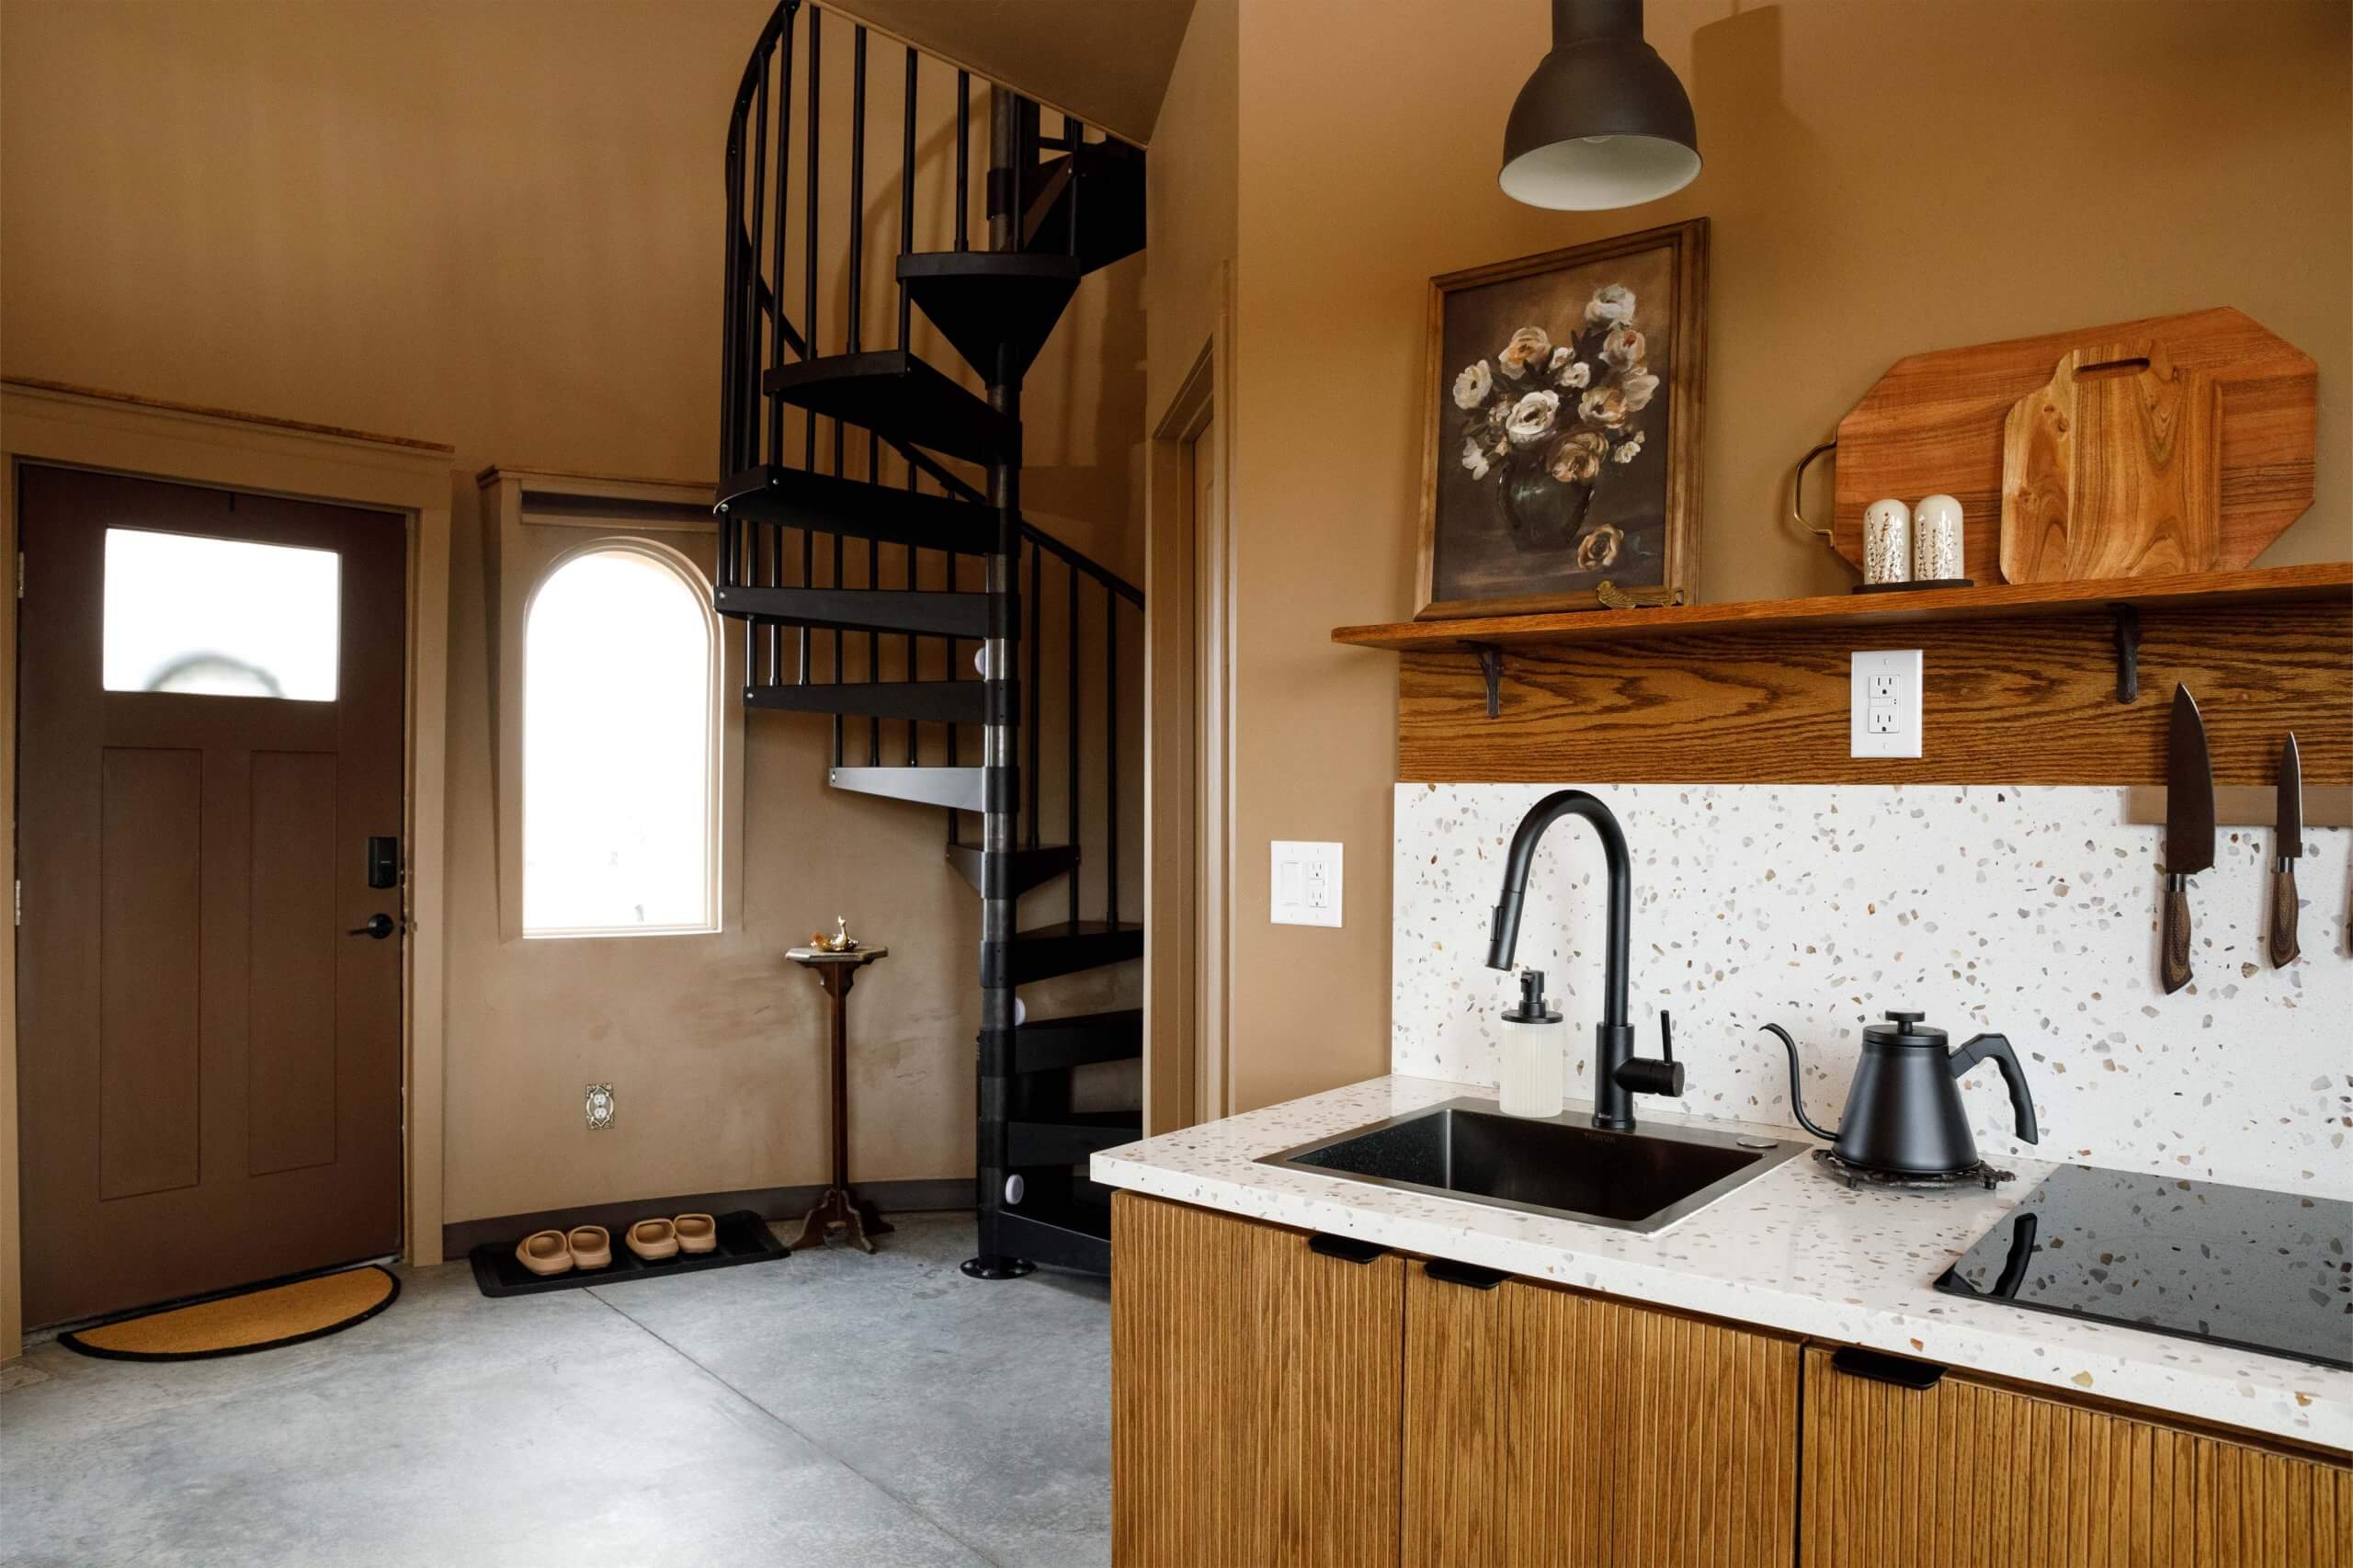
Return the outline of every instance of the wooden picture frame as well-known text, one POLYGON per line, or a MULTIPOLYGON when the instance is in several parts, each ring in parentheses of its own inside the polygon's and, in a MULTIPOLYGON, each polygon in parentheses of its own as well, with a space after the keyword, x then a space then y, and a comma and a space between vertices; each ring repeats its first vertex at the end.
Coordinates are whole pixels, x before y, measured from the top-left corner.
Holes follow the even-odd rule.
POLYGON ((1700 509, 1709 220, 1701 218, 1440 276, 1430 280, 1423 426, 1424 449, 1415 619, 1425 620, 1684 602, 1695 588, 1700 509))

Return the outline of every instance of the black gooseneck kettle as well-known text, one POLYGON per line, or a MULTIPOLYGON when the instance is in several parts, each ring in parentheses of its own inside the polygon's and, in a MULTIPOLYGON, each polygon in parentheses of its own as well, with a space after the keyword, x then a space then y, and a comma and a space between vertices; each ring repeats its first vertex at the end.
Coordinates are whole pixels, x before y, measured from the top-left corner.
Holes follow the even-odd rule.
POLYGON ((1847 1165, 1906 1176, 1947 1176, 1967 1171, 1980 1161, 1956 1081, 1981 1062, 1991 1058, 2006 1081, 2019 1141, 2038 1144, 2039 1130, 2021 1067, 2008 1041, 2000 1034, 1981 1034, 1949 1053, 1946 1031, 1924 1025, 1921 1012, 1889 1011, 1886 1022, 1866 1026, 1862 1057, 1853 1078, 1839 1127, 1826 1131, 1809 1119, 1802 1107, 1798 1046, 1787 1030, 1771 1022, 1761 1026, 1779 1039, 1790 1055, 1792 1109, 1804 1130, 1834 1143, 1834 1154, 1847 1165))

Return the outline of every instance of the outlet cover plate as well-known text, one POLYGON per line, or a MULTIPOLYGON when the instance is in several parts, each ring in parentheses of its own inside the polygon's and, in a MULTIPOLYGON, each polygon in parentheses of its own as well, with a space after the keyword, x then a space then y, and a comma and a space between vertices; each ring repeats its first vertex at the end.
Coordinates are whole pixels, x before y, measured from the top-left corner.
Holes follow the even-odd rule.
POLYGON ((1850 728, 1850 756, 1858 758, 1875 757, 1916 758, 1922 756, 1922 723, 1923 655, 1920 650, 1858 652, 1851 654, 1850 728))
POLYGON ((1341 927, 1343 898, 1343 846, 1336 842, 1272 841, 1270 917, 1271 923, 1328 927, 1341 927))
POLYGON ((612 1084, 588 1084, 584 1091, 584 1116, 587 1129, 591 1131, 609 1130, 613 1127, 616 1107, 614 1091, 612 1084))

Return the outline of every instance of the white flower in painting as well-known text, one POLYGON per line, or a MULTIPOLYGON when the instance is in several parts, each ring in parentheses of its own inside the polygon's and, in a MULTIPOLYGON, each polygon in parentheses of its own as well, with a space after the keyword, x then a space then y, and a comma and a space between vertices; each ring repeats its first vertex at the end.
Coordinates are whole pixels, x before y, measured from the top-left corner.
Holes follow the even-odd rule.
POLYGON ((1646 367, 1637 364, 1621 378, 1620 388, 1629 413, 1640 412, 1651 402, 1660 384, 1660 378, 1647 371, 1646 367))
POLYGON ((1461 460, 1462 466, 1469 472, 1474 480, 1484 479, 1490 471, 1490 464, 1478 441, 1466 438, 1461 460))
POLYGON ((1550 435, 1557 420, 1560 400, 1559 393, 1549 391, 1539 391, 1527 393, 1514 407, 1506 426, 1506 433, 1513 445, 1524 446, 1533 444, 1550 435))
POLYGON ((1597 290, 1585 309, 1584 317, 1588 324, 1607 324, 1611 326, 1629 325, 1634 317, 1636 300, 1632 292, 1621 284, 1610 284, 1597 290))
POLYGON ((1552 350, 1548 335, 1540 328, 1527 325, 1515 332, 1507 346, 1496 358, 1503 373, 1512 381, 1523 380, 1530 365, 1545 360, 1552 350))
POLYGON ((1453 383, 1452 395, 1457 407, 1466 412, 1475 410, 1490 394, 1493 385, 1493 377, 1486 361, 1483 359, 1473 363, 1460 373, 1453 383))
POLYGON ((1585 423, 1610 429, 1618 428, 1625 423, 1630 412, 1623 392, 1615 387, 1599 387, 1586 391, 1579 401, 1579 415, 1585 423))
POLYGON ((1574 351, 1564 345, 1554 348, 1547 366, 1547 374, 1557 375, 1574 358, 1574 351))
POLYGON ((1591 367, 1586 361, 1573 359, 1558 371, 1555 378, 1561 387, 1572 389, 1580 389, 1589 384, 1591 377, 1591 367))
POLYGON ((1600 458, 1608 451, 1608 439, 1597 431, 1579 429, 1556 449, 1548 466, 1552 478, 1564 483, 1591 483, 1598 473, 1600 458))
POLYGON ((1612 455, 1613 460, 1621 465, 1632 463, 1640 454, 1643 445, 1641 432, 1637 432, 1632 438, 1618 446, 1612 455))
POLYGON ((1610 365, 1622 370, 1641 363, 1643 359, 1645 346, 1643 335, 1631 326, 1620 325, 1613 329, 1605 336, 1601 351, 1602 358, 1610 365))

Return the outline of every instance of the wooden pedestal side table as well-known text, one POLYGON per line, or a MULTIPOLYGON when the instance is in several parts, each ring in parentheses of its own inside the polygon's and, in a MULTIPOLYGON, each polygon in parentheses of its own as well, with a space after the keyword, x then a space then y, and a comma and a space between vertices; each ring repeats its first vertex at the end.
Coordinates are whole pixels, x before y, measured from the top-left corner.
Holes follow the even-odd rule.
POLYGON ((821 1247, 830 1233, 839 1233, 849 1244, 870 1255, 875 1249, 872 1238, 893 1230, 871 1203, 856 1195, 848 1177, 848 1105, 846 1003, 858 971, 887 955, 887 948, 876 946, 838 952, 807 947, 789 949, 788 958, 813 972, 829 998, 832 1179, 817 1205, 808 1213, 795 1249, 821 1247))

